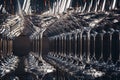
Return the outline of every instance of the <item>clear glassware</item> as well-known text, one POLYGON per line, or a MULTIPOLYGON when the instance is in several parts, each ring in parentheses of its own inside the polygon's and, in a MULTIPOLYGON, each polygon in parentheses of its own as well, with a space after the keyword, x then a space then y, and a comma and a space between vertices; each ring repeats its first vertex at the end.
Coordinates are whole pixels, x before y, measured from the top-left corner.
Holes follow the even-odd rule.
POLYGON ((107 71, 109 71, 113 70, 113 69, 115 66, 112 60, 112 36, 115 30, 113 28, 109 28, 108 34, 109 32, 109 39, 110 41, 109 46, 110 44, 109 51, 110 49, 109 57, 107 61, 105 66, 107 71))
POLYGON ((93 36, 93 48, 94 48, 93 52, 93 56, 91 58, 91 64, 95 65, 93 64, 96 63, 97 63, 96 54, 96 37, 98 33, 96 31, 92 31, 94 32, 90 35, 93 36))
POLYGON ((104 34, 107 32, 104 30, 102 30, 101 34, 100 32, 101 40, 101 53, 99 61, 99 64, 102 66, 106 64, 104 61, 103 56, 103 44, 104 34))
POLYGON ((84 31, 86 31, 87 37, 87 61, 85 62, 89 63, 90 61, 90 34, 91 28, 89 27, 84 27, 84 31))

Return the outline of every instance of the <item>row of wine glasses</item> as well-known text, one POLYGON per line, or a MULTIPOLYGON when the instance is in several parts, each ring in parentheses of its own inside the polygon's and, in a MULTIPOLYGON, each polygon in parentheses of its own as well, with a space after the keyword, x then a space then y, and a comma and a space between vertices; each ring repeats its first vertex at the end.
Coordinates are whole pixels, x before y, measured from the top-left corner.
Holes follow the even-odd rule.
MULTIPOLYGON (((114 46, 113 42, 116 40, 113 38, 117 38, 119 44, 119 20, 117 17, 120 15, 117 13, 112 12, 114 11, 110 11, 106 14, 101 13, 93 14, 87 14, 79 15, 75 14, 71 15, 76 17, 72 17, 72 21, 74 21, 74 23, 76 18, 76 24, 77 23, 79 24, 79 28, 74 30, 69 31, 71 32, 67 32, 61 33, 63 32, 58 32, 58 35, 53 35, 53 36, 49 38, 51 46, 50 49, 50 51, 47 56, 48 62, 52 64, 60 69, 73 75, 78 78, 79 75, 79 78, 88 78, 92 79, 96 78, 101 77, 108 74, 113 75, 114 72, 117 76, 119 73, 119 69, 118 65, 119 61, 119 58, 116 57, 116 60, 113 61, 113 56, 115 56, 114 52, 113 51, 113 46, 117 48, 114 50, 120 50, 116 47, 119 47, 119 45, 114 46), (100 22, 99 19, 97 23, 97 20, 95 18, 99 16, 100 18, 100 22), (91 21, 93 21, 92 25, 91 27, 91 21), (118 36, 114 37, 116 33, 117 35, 118 36), (78 20, 77 18, 78 16, 79 18, 78 20), (84 24, 81 23, 84 22, 84 24), (87 17, 88 15, 88 19, 87 17), (87 26, 89 27, 86 27, 87 26), (117 27, 114 27, 115 26, 117 27), (106 36, 108 37, 105 37, 106 36), (109 58, 106 58, 107 57, 109 58)), ((69 26, 65 26, 61 28, 67 27, 71 28, 69 26)), ((77 24, 73 26, 75 27, 78 26, 77 24)), ((119 52, 118 51, 117 56, 119 56, 119 52)), ((63 23, 64 25, 67 23, 63 23)), ((71 19, 71 16, 70 17, 71 19)))
MULTIPOLYGON (((64 12, 68 12, 67 14, 71 13, 72 12, 79 12, 83 14, 86 12, 88 13, 91 12, 96 12, 107 11, 111 10, 118 9, 120 5, 118 4, 120 3, 119 0, 110 0, 112 1, 106 0, 92 0, 86 1, 82 0, 78 1, 80 0, 73 1, 71 0, 67 1, 67 0, 62 1, 62 0, 53 1, 49 0, 51 1, 44 1, 44 5, 40 7, 42 7, 46 10, 43 10, 44 13, 43 14, 58 16, 60 15, 58 14, 63 14, 64 12), (49 11, 46 11, 47 10, 49 11)), ((41 9, 39 8, 40 4, 38 4, 39 2, 38 3, 34 2, 35 3, 31 3, 33 4, 31 5, 33 13, 39 13, 41 9), (37 3, 38 7, 33 5, 36 5, 37 3)), ((32 0, 31 2, 33 2, 32 0)))
MULTIPOLYGON (((94 54, 90 57, 89 55, 90 60, 88 63, 88 58, 80 60, 80 59, 78 56, 77 58, 75 52, 74 55, 72 51, 71 53, 73 54, 68 53, 70 54, 70 56, 65 53, 63 54, 62 52, 61 54, 56 52, 54 54, 54 51, 49 53, 48 57, 53 60, 55 60, 50 62, 53 62, 55 66, 60 66, 60 68, 66 71, 71 72, 69 71, 73 68, 72 72, 73 71, 76 71, 76 67, 81 70, 88 67, 89 68, 88 70, 91 68, 95 68, 97 70, 104 72, 108 72, 115 69, 115 68, 118 69, 118 68, 114 66, 116 66, 118 62, 114 63, 112 61, 112 56, 110 55, 114 55, 110 53, 112 52, 108 53, 109 55, 109 57, 107 61, 104 61, 104 58, 102 58, 106 56, 103 56, 103 53, 102 46, 101 47, 102 52, 101 50, 101 55, 98 60, 97 58, 96 60, 96 57, 97 53, 93 52, 94 54), (83 61, 82 64, 79 64, 79 60, 80 62, 83 61), (55 64, 54 61, 56 62, 55 64), (63 65, 62 67, 61 65, 63 65), (75 70, 74 68, 75 66, 75 70)), ((97 33, 98 35, 97 31, 94 35, 92 33, 92 36, 96 36, 97 33)), ((95 38, 94 40, 94 48, 95 46, 95 38)), ((87 75, 88 71, 87 72, 86 71, 85 69, 84 73, 86 72, 86 73, 87 75)), ((101 46, 102 44, 103 46, 103 41, 102 39, 101 46)), ((84 56, 81 57, 84 58, 84 56)), ((95 52, 95 47, 94 50, 95 52)), ((118 70, 117 72, 119 73, 118 70)), ((93 75, 96 76, 98 75, 93 75)), ((101 38, 103 38, 102 36, 101 38)), ((111 47, 110 45, 109 47, 111 47)), ((94 70, 93 71, 94 73, 94 70)))
MULTIPOLYGON (((119 0, 109 0, 111 1, 107 0, 92 0, 86 1, 82 0, 78 1, 80 0, 76 0, 76 2, 71 0, 67 1, 67 0, 62 1, 62 0, 53 1, 51 0, 48 1, 44 0, 42 1, 44 3, 41 3, 41 1, 39 1, 29 0, 28 1, 24 0, 22 3, 22 11, 23 9, 26 14, 29 14, 34 13, 32 14, 38 13, 36 14, 43 13, 44 11, 44 15, 46 13, 50 15, 52 14, 53 15, 63 14, 61 13, 66 12, 68 8, 73 7, 76 9, 72 11, 79 12, 83 12, 81 13, 88 12, 93 12, 104 11, 104 10, 106 11, 114 9, 118 9, 120 7, 119 2, 120 4, 119 0)), ((9 1, 7 1, 1 0, 0 7, 0 13, 4 14, 3 13, 15 14, 16 11, 15 4, 17 1, 13 1, 11 0, 9 4, 9 1)))
MULTIPOLYGON (((65 52, 61 51, 62 53, 60 54, 59 50, 58 53, 53 51, 53 52, 48 53, 51 55, 48 55, 49 58, 54 60, 57 62, 53 64, 59 66, 62 66, 60 68, 66 71, 71 73, 72 75, 74 71, 75 73, 77 69, 79 70, 83 70, 85 67, 90 61, 89 57, 90 59, 90 55, 87 50, 86 54, 85 52, 84 55, 86 59, 83 59, 83 55, 82 57, 80 56, 79 58, 79 54, 75 52, 78 52, 76 50, 79 48, 76 49, 74 45, 73 44, 77 45, 76 42, 77 42, 76 39, 74 43, 73 40, 74 42, 73 37, 74 37, 76 36, 71 36, 74 34, 70 34, 69 36, 69 40, 70 39, 68 44, 70 45, 68 46, 66 46, 68 49, 69 47, 69 52, 70 53, 66 54, 66 50, 64 51, 65 52), (73 45, 74 47, 72 47, 73 45), (73 51, 74 50, 76 51, 73 51)), ((64 39, 63 38, 60 40, 61 41, 62 49, 62 51, 64 47, 65 49, 65 47, 62 40, 64 39)), ((66 37, 66 36, 67 35, 63 36, 66 37)), ((59 45, 56 46, 57 48, 58 46, 59 45)), ((84 72, 86 71, 85 69, 84 72)), ((58 37, 54 37, 56 38, 58 37)), ((58 39, 54 39, 56 40, 58 39)), ((55 45, 56 45, 55 43, 54 47, 55 45)), ((56 49, 55 51, 57 51, 56 49)), ((93 71, 94 73, 94 70, 93 71)))

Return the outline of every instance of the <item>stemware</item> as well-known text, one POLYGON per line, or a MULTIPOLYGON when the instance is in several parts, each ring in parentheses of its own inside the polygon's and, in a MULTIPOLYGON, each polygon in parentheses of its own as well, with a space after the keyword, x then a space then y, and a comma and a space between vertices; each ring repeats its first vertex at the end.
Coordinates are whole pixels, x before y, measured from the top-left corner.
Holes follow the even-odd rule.
POLYGON ((92 34, 91 34, 93 37, 93 56, 91 58, 91 64, 92 64, 96 63, 97 59, 96 61, 96 35, 99 34, 95 31, 94 30, 92 34))
POLYGON ((90 4, 89 2, 88 13, 92 11, 91 10, 93 5, 93 0, 91 0, 90 4))
POLYGON ((106 31, 102 29, 101 31, 100 29, 100 33, 98 34, 100 34, 101 44, 101 50, 100 57, 98 61, 94 61, 96 62, 91 65, 97 70, 100 70, 101 72, 101 70, 106 64, 103 58, 103 41, 104 37, 103 39, 105 32, 106 34, 106 31))
POLYGON ((65 53, 64 57, 68 56, 67 55, 67 44, 66 39, 67 41, 66 36, 66 32, 64 35, 64 55, 65 53))
POLYGON ((43 38, 43 34, 46 29, 47 28, 43 28, 41 29, 40 38, 40 46, 41 50, 40 48, 40 54, 39 54, 41 61, 45 62, 44 61, 42 58, 42 44, 43 38))
POLYGON ((81 62, 82 60, 82 56, 83 58, 82 51, 83 51, 82 48, 82 39, 83 35, 82 37, 83 33, 84 30, 80 29, 78 29, 78 33, 80 34, 80 56, 79 57, 81 62))
POLYGON ((104 42, 103 44, 104 37, 104 34, 107 32, 105 30, 101 30, 100 37, 101 35, 101 53, 99 61, 99 64, 103 66, 104 64, 105 66, 105 63, 103 59, 103 46, 104 42))
POLYGON ((73 46, 74 48, 73 49, 74 57, 76 60, 78 56, 77 55, 77 34, 79 34, 75 31, 71 32, 73 33, 73 41, 71 41, 75 44, 73 46))
POLYGON ((113 0, 113 4, 111 4, 112 9, 115 9, 116 7, 117 0, 113 0))
POLYGON ((84 27, 84 31, 86 31, 87 35, 86 34, 87 38, 87 59, 86 63, 89 63, 90 61, 90 35, 91 27, 84 27))
POLYGON ((84 33, 82 37, 83 37, 83 44, 84 42, 83 47, 83 55, 82 58, 83 56, 82 60, 85 64, 86 58, 86 35, 84 33))
POLYGON ((107 69, 110 71, 112 68, 113 70, 114 65, 115 66, 112 60, 112 36, 115 30, 113 28, 109 28, 109 31, 108 32, 110 36, 109 37, 110 42, 109 45, 110 45, 109 50, 110 50, 109 57, 107 61, 106 68, 107 69))
POLYGON ((61 47, 62 49, 61 56, 65 56, 64 51, 64 33, 62 33, 61 36, 61 47))
POLYGON ((57 55, 57 39, 58 39, 56 35, 54 38, 55 43, 54 41, 55 44, 54 45, 55 47, 54 50, 55 48, 54 55, 57 55))

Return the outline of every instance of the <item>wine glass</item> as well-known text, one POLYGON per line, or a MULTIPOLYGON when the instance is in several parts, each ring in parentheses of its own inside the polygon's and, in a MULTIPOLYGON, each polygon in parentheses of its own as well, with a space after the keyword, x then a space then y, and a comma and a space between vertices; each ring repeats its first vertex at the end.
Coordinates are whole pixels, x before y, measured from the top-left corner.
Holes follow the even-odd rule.
POLYGON ((112 36, 115 30, 113 28, 109 28, 109 31, 108 32, 110 36, 109 35, 110 44, 109 42, 110 46, 110 47, 109 51, 110 49, 109 57, 107 61, 106 69, 107 68, 109 70, 111 70, 112 67, 112 70, 114 66, 115 66, 112 60, 112 36))
POLYGON ((95 31, 92 31, 94 32, 90 35, 93 36, 93 50, 94 48, 93 53, 93 57, 91 59, 91 64, 97 63, 96 54, 96 48, 95 50, 96 46, 96 35, 99 33, 95 31))
POLYGON ((91 27, 84 27, 84 30, 87 34, 87 59, 86 63, 89 63, 90 61, 90 35, 91 27))
POLYGON ((101 30, 100 37, 101 35, 101 54, 99 60, 99 64, 98 62, 99 66, 104 66, 106 64, 103 59, 103 46, 104 34, 107 32, 105 30, 101 30))

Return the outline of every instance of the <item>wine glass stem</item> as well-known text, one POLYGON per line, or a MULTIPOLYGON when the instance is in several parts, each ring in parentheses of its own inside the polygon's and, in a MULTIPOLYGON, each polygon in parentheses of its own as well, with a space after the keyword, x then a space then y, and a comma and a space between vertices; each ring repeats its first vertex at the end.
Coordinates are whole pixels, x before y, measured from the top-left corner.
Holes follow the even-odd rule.
POLYGON ((100 58, 103 58, 103 35, 105 34, 101 33, 101 54, 100 58))
POLYGON ((120 31, 119 33, 119 61, 120 59, 120 31))
POLYGON ((64 40, 62 35, 62 57, 64 54, 64 49, 63 46, 64 48, 63 40, 64 40))
POLYGON ((5 36, 5 54, 8 55, 7 50, 7 41, 5 36))
POLYGON ((93 53, 93 57, 95 57, 95 50, 96 52, 95 47, 95 41, 96 43, 95 39, 96 35, 92 37, 94 38, 93 39, 94 43, 93 42, 94 46, 93 49, 94 49, 93 53))
POLYGON ((34 40, 33 38, 32 45, 32 50, 34 53, 34 40))
POLYGON ((84 55, 83 53, 84 57, 86 57, 86 36, 82 37, 84 38, 84 53, 83 51, 84 55))
POLYGON ((40 46, 39 43, 40 45, 39 40, 40 39, 38 35, 38 41, 37 39, 38 43, 38 54, 39 52, 40 46))
POLYGON ((104 0, 102 7, 102 11, 104 11, 105 10, 106 0, 104 0))
POLYGON ((40 45, 41 43, 40 47, 41 45, 40 54, 40 59, 43 60, 42 57, 42 41, 43 33, 41 33, 40 36, 40 45))
POLYGON ((63 51, 64 57, 66 55, 65 50, 66 46, 65 41, 65 34, 63 37, 63 51))
POLYGON ((4 50, 5 56, 7 56, 6 49, 6 37, 4 37, 4 50))
POLYGON ((75 48, 74 46, 75 52, 75 58, 77 58, 77 34, 75 34, 75 48))
POLYGON ((55 37, 55 54, 57 54, 57 37, 55 37))
POLYGON ((7 53, 10 54, 9 49, 9 39, 7 39, 7 53))
POLYGON ((59 56, 61 52, 61 38, 59 36, 59 56))
POLYGON ((37 47, 38 49, 37 43, 38 45, 37 40, 37 36, 36 39, 36 54, 37 52, 37 47))
POLYGON ((69 35, 69 56, 71 56, 71 35, 69 35))
POLYGON ((115 9, 116 5, 116 0, 114 0, 112 5, 112 9, 115 9))
POLYGON ((89 63, 90 59, 90 31, 88 31, 87 34, 87 60, 89 63))
POLYGON ((112 46, 111 48, 112 44, 112 34, 110 34, 110 55, 109 57, 111 60, 112 56, 112 46))
POLYGON ((36 36, 36 54, 38 50, 38 40, 36 36))
POLYGON ((54 37, 54 55, 56 52, 56 37, 54 37))
POLYGON ((57 36, 56 48, 57 46, 57 54, 56 52, 57 56, 59 52, 59 38, 57 36))
POLYGON ((36 37, 35 40, 35 54, 36 52, 36 43, 37 45, 36 41, 36 37))
MULTIPOLYGON (((55 42, 53 37, 51 41, 52 41, 53 48, 52 49, 52 53, 54 53, 54 49, 55 43, 53 42, 55 42)), ((41 45, 40 48, 41 49, 41 45)), ((41 40, 40 39, 40 41, 41 41, 41 40)), ((42 50, 40 50, 40 51, 41 51, 42 50)))
POLYGON ((54 54, 56 54, 56 36, 54 39, 54 54))
POLYGON ((66 50, 67 49, 66 44, 67 46, 66 40, 66 36, 64 36, 64 48, 65 46, 64 51, 65 57, 67 55, 66 50))
POLYGON ((80 32, 80 58, 82 61, 82 32, 80 32))

